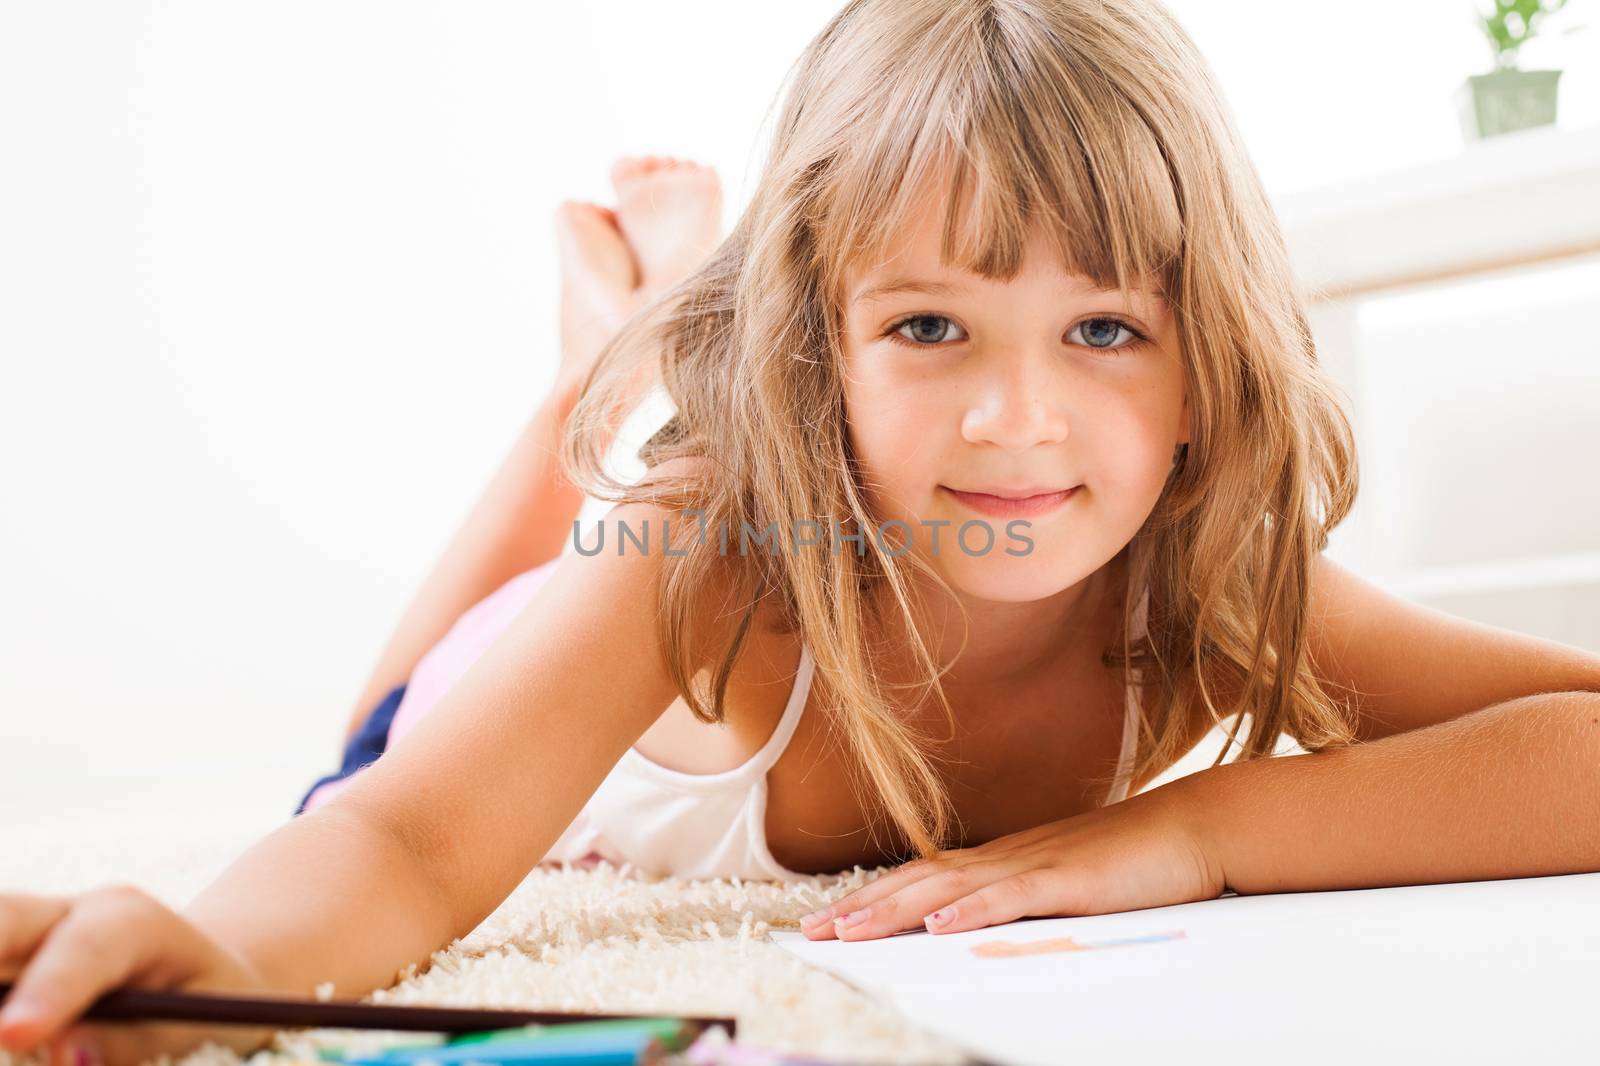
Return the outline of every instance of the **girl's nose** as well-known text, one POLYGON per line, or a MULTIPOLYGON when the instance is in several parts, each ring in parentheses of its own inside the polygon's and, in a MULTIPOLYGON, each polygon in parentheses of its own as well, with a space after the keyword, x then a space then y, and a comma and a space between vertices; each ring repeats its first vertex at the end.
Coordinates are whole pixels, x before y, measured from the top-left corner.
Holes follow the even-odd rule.
POLYGON ((989 373, 976 390, 964 416, 963 435, 969 442, 994 444, 1008 450, 1021 451, 1038 445, 1056 443, 1065 439, 1069 430, 1065 398, 1054 370, 1035 354, 1029 354, 989 373))

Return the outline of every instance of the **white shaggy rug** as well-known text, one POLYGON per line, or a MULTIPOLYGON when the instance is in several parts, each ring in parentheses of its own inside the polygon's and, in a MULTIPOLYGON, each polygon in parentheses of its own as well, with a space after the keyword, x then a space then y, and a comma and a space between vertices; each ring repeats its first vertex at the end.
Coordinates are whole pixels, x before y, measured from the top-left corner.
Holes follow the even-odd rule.
MULTIPOLYGON (((738 1043, 844 1062, 959 1064, 967 1058, 960 1049, 904 1021, 897 1013, 831 975, 800 962, 766 938, 769 927, 798 928, 798 918, 881 874, 879 869, 788 885, 768 881, 659 879, 603 864, 594 870, 537 868, 477 930, 435 955, 430 967, 371 999, 383 1003, 729 1016, 736 1018, 738 1043)), ((339 1043, 323 1034, 313 1034, 317 1043, 339 1043)))
MULTIPOLYGON (((958 1064, 968 1059, 961 1049, 905 1020, 898 1013, 828 973, 805 965, 766 938, 769 928, 796 928, 802 915, 882 874, 879 868, 787 885, 779 882, 658 878, 604 864, 594 869, 538 867, 475 931, 433 955, 430 966, 413 966, 406 979, 367 998, 377 1003, 735 1017, 738 1043, 845 1063, 958 1064)), ((317 1047, 375 1044, 404 1039, 404 1035, 317 1030, 280 1032, 274 1050, 251 1056, 252 1066, 315 1062, 317 1047)), ((181 1066, 238 1066, 239 1055, 209 1044, 182 1059, 181 1066)), ((169 886, 146 886, 175 907, 190 895, 169 886)), ((41 1066, 37 1057, 0 1053, 0 1066, 41 1066)))

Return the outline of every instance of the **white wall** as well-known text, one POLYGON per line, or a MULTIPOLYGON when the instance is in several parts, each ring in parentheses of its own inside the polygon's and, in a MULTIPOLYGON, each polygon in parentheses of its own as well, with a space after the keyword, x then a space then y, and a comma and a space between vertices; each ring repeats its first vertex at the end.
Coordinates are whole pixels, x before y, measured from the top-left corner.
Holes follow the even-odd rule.
MULTIPOLYGON (((392 624, 548 381, 554 358, 556 291, 551 211, 561 198, 607 198, 606 167, 617 153, 686 155, 717 165, 726 180, 730 223, 754 181, 764 122, 787 66, 838 5, 832 2, 562 5, 331 2, 260 5, 105 0, 0 7, 0 662, 0 831, 10 843, 42 839, 54 812, 83 809, 87 777, 132 818, 160 808, 185 819, 282 819, 309 780, 335 763, 340 726, 392 624), (215 800, 185 803, 200 788, 215 800)), ((1461 1, 1431 0, 1386 8, 1381 21, 1308 0, 1253 11, 1187 0, 1173 4, 1217 69, 1264 179, 1277 195, 1449 155, 1461 148, 1451 96, 1463 77, 1487 65, 1461 1)), ((1599 31, 1530 46, 1527 60, 1567 66, 1563 125, 1600 122, 1599 31)), ((1551 337, 1555 319, 1538 325, 1538 362, 1516 355, 1526 381, 1592 382, 1593 350, 1551 337)), ((1482 351, 1469 360, 1483 388, 1498 390, 1514 366, 1482 351)), ((1573 525, 1549 535, 1582 542, 1589 532, 1573 525)), ((1437 361, 1455 337, 1427 337, 1437 361)))

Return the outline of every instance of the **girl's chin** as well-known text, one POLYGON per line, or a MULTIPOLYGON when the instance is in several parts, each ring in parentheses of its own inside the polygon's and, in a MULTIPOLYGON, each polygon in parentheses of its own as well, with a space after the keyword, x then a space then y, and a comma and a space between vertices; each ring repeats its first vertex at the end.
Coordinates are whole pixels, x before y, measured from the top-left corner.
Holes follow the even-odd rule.
POLYGON ((937 570, 950 586, 966 595, 997 602, 1032 602, 1052 597, 1083 580, 1074 567, 1064 562, 1060 565, 1045 565, 1042 560, 1009 558, 998 559, 982 558, 964 558, 958 561, 945 558, 934 560, 937 570))

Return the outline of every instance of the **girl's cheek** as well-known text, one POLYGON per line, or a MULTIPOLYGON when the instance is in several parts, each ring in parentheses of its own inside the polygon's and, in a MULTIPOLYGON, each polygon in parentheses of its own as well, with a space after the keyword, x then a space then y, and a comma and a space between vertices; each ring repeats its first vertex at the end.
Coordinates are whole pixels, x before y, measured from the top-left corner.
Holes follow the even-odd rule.
POLYGON ((863 461, 883 467, 920 450, 917 446, 935 432, 934 415, 914 394, 902 389, 859 387, 846 396, 847 430, 857 454, 863 461))

